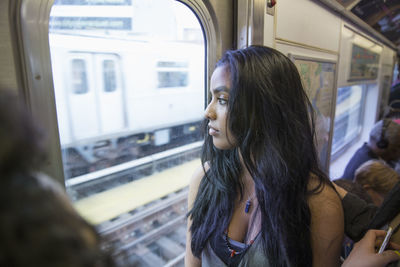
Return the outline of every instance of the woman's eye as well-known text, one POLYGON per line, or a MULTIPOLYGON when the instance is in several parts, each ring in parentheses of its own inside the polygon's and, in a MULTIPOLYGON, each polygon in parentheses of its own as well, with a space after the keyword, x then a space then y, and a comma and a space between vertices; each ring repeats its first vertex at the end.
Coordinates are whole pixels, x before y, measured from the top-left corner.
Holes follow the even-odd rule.
POLYGON ((227 100, 223 98, 218 98, 218 103, 222 105, 226 105, 227 104, 227 100))

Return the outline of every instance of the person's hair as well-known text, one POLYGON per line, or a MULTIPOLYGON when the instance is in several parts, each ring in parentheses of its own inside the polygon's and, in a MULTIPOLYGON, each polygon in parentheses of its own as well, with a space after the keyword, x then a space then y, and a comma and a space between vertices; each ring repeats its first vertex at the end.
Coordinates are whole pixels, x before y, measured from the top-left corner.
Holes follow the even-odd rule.
POLYGON ((354 181, 362 186, 369 185, 371 189, 381 194, 386 195, 400 179, 399 178, 399 174, 393 169, 389 166, 383 161, 379 160, 369 160, 361 165, 355 172, 354 181))
POLYGON ((220 150, 215 147, 211 136, 206 135, 202 153, 203 166, 208 162, 210 167, 200 184, 193 207, 188 214, 192 219, 191 233, 192 237, 191 247, 194 255, 199 257, 211 235, 221 235, 228 228, 237 195, 243 198, 243 185, 240 179, 242 172, 240 154, 255 183, 256 194, 261 214, 261 234, 264 251, 272 266, 312 266, 312 251, 310 243, 310 212, 307 200, 309 195, 320 190, 329 180, 320 169, 314 144, 314 134, 313 109, 303 88, 298 71, 290 59, 274 49, 261 46, 252 46, 248 48, 226 52, 216 66, 223 67, 230 73, 231 86, 229 95, 227 125, 235 140, 237 147, 229 150, 220 150), (309 191, 307 187, 312 173, 319 180, 318 186, 309 191))
POLYGON ((99 236, 94 228, 78 215, 64 194, 65 193, 55 181, 37 172, 41 163, 44 159, 44 137, 24 106, 18 99, 16 95, 6 89, 0 88, 0 227, 0 266, 56 266, 60 267, 99 266, 113 266, 113 261, 109 253, 102 250, 99 236))
POLYGON ((43 132, 39 130, 35 123, 23 104, 16 95, 7 89, 0 88, 0 172, 0 176, 8 175, 16 171, 30 171, 37 168, 44 159, 44 137, 43 132))
POLYGON ((340 178, 333 181, 333 182, 347 191, 354 194, 365 201, 365 202, 369 204, 373 204, 373 201, 369 195, 360 184, 354 182, 348 179, 344 178, 340 178))
POLYGON ((391 160, 396 159, 395 156, 399 154, 398 151, 400 148, 400 125, 396 122, 390 119, 385 119, 377 122, 374 126, 370 132, 369 142, 376 145, 382 138, 386 140, 388 144, 386 148, 383 148, 384 151, 381 156, 386 160, 388 159, 391 160), (386 128, 383 133, 383 135, 381 131, 386 128), (383 126, 386 124, 386 127, 383 126))
MULTIPOLYGON (((383 115, 383 119, 390 119, 395 120, 400 118, 400 99, 396 99, 392 101, 384 108, 383 115)), ((399 85, 400 87, 400 82, 399 85)))
POLYGON ((110 253, 102 250, 100 237, 94 228, 78 215, 71 205, 54 190, 43 187, 35 176, 19 173, 0 178, 0 214, 1 218, 0 225, 0 266, 16 266, 23 267, 27 266, 60 267, 95 267, 114 266, 113 260, 110 253))

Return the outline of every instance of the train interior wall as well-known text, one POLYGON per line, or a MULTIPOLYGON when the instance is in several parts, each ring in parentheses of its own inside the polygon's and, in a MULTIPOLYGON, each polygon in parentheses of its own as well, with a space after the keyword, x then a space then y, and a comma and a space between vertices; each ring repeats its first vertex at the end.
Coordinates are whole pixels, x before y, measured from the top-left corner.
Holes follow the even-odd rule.
MULTIPOLYGON (((340 178, 347 163, 357 149, 368 139, 370 130, 379 118, 387 101, 390 87, 382 81, 384 77, 391 80, 394 63, 395 51, 365 33, 350 23, 344 18, 328 9, 315 1, 303 0, 280 0, 274 11, 273 17, 265 11, 264 26, 264 44, 272 46, 287 55, 291 55, 336 62, 335 88, 354 85, 361 82, 366 85, 364 100, 364 107, 361 116, 361 123, 362 127, 357 136, 344 148, 335 157, 331 157, 329 165, 329 174, 332 179, 340 178), (379 72, 376 79, 363 81, 351 81, 348 76, 351 56, 351 44, 356 40, 368 43, 375 48, 380 55, 379 72), (352 36, 347 36, 350 31, 352 36), (322 21, 325 23, 317 23, 322 21)), ((329 143, 332 145, 333 133, 331 129, 329 143)), ((335 122, 331 120, 331 128, 332 130, 335 122)), ((335 106, 336 96, 332 105, 335 106)), ((333 109, 333 119, 335 113, 333 109)))

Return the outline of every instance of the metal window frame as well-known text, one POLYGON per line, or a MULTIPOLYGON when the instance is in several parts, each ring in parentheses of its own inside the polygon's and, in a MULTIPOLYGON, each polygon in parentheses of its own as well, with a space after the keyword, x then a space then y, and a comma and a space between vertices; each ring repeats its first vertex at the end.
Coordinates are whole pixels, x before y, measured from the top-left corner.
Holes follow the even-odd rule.
MULTIPOLYGON (((46 173, 63 184, 65 183, 56 111, 55 95, 50 57, 49 36, 49 21, 50 13, 54 0, 9 0, 10 25, 14 34, 13 38, 16 46, 17 64, 21 79, 22 95, 36 118, 40 118, 42 128, 46 131, 48 139, 48 156, 47 161, 42 171, 46 173)), ((222 22, 215 13, 227 13, 226 6, 232 5, 231 1, 211 0, 207 1, 195 0, 178 0, 190 8, 198 18, 203 28, 206 45, 205 83, 207 91, 209 79, 216 61, 226 49, 231 48, 232 40, 232 33, 224 33, 232 25, 231 18, 224 18, 222 22)), ((203 104, 207 105, 207 92, 203 104)))

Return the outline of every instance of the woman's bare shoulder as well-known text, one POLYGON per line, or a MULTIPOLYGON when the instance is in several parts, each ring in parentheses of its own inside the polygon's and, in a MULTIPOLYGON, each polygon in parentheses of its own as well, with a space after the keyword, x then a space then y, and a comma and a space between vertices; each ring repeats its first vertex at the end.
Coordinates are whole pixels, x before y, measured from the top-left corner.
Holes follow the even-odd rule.
POLYGON ((308 201, 311 212, 313 216, 319 215, 323 216, 330 215, 335 216, 342 217, 342 206, 340 198, 338 194, 335 190, 333 186, 331 186, 330 182, 322 182, 316 175, 312 174, 309 181, 308 188, 311 191, 308 201))
POLYGON ((337 266, 337 259, 339 259, 341 244, 344 232, 344 216, 340 198, 332 186, 327 182, 322 182, 315 176, 310 176, 309 190, 316 189, 308 198, 308 202, 311 214, 311 236, 313 252, 313 266, 337 266))
POLYGON ((309 204, 316 202, 321 204, 320 201, 327 204, 330 203, 341 208, 341 201, 339 196, 332 185, 331 185, 330 181, 325 182, 320 180, 315 174, 311 174, 310 177, 308 185, 308 189, 311 193, 309 199, 309 204))

